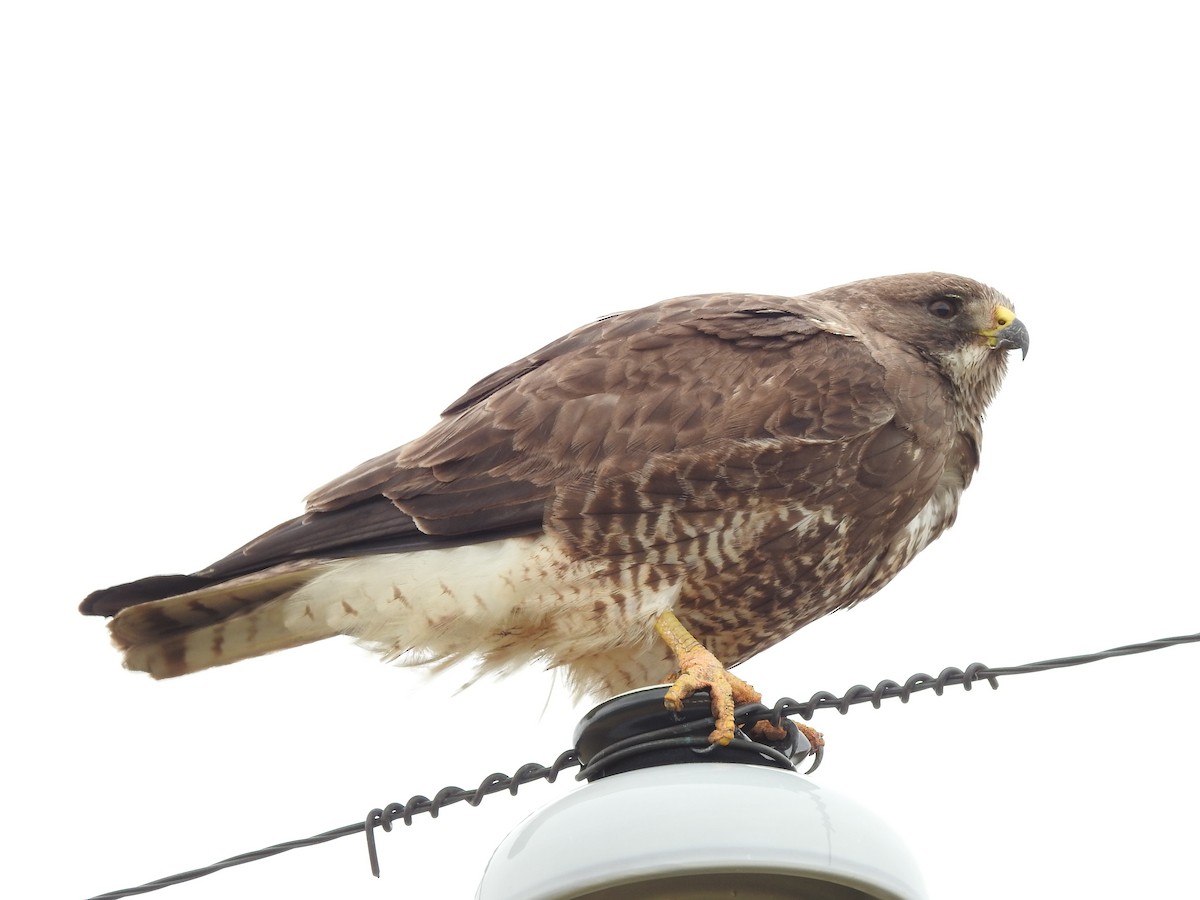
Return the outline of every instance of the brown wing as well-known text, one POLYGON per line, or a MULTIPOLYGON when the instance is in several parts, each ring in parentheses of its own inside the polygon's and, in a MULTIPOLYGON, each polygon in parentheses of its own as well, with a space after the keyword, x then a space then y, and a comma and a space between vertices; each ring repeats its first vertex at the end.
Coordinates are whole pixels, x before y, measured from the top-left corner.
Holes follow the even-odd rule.
MULTIPOLYGON (((660 469, 685 471, 687 460, 719 445, 751 452, 761 440, 829 446, 889 422, 896 412, 882 389, 884 371, 863 344, 826 324, 832 313, 814 299, 733 294, 681 298, 605 319, 577 330, 474 385, 425 436, 368 462, 310 495, 308 513, 263 535, 196 576, 213 582, 300 557, 326 557, 474 542, 502 535, 539 532, 544 526, 547 506, 557 495, 566 498, 559 515, 570 519, 570 497, 583 497, 600 481, 646 469, 649 462, 661 459, 660 469)), ((688 488, 664 474, 663 490, 688 497, 688 488)))
POLYGON ((363 465, 309 496, 309 514, 251 543, 239 553, 246 563, 392 541, 395 546, 428 545, 430 537, 458 543, 505 534, 541 531, 548 501, 568 486, 642 468, 647 460, 721 442, 794 437, 817 443, 838 441, 889 421, 895 412, 881 389, 883 370, 859 341, 822 330, 820 307, 790 298, 732 294, 682 298, 592 323, 482 380, 448 408, 444 418, 423 437, 363 465))
POLYGON ((422 438, 365 464, 310 496, 311 521, 386 497, 426 535, 457 539, 542 529, 547 501, 577 485, 639 469, 649 460, 727 441, 792 438, 821 444, 860 434, 889 420, 896 414, 881 387, 884 372, 860 341, 826 331, 827 312, 811 301, 752 295, 711 295, 683 298, 606 319, 576 331, 479 382, 448 408, 446 417, 422 438))

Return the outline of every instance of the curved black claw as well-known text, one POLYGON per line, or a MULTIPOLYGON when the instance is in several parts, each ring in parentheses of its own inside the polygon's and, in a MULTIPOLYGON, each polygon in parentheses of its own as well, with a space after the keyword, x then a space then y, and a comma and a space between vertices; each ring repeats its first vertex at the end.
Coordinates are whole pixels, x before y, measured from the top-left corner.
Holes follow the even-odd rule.
POLYGON ((823 760, 824 752, 824 745, 820 745, 814 749, 810 749, 809 755, 813 756, 814 760, 810 767, 803 773, 806 775, 813 773, 819 766, 823 760))

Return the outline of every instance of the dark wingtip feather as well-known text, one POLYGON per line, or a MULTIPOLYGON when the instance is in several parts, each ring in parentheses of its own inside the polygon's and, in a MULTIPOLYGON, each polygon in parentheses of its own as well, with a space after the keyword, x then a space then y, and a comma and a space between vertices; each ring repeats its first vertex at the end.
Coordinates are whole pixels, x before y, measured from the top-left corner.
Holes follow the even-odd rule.
POLYGON ((148 577, 132 582, 96 591, 83 600, 78 610, 85 615, 111 616, 128 607, 192 591, 213 583, 213 579, 191 575, 162 575, 148 577))

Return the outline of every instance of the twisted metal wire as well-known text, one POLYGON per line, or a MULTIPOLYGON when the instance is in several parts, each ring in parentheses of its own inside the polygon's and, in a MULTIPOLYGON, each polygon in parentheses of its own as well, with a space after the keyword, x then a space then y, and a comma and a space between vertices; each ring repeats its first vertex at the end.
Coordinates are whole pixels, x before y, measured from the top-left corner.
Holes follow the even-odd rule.
MULTIPOLYGON (((198 878, 223 869, 269 857, 296 848, 315 845, 353 834, 365 833, 372 874, 380 876, 375 834, 377 826, 389 832, 396 820, 410 826, 415 815, 427 813, 435 819, 443 807, 462 801, 476 807, 486 795, 506 790, 515 796, 520 786, 540 779, 553 783, 562 771, 582 765, 574 747, 561 753, 549 768, 530 762, 510 776, 498 773, 487 776, 473 792, 452 786, 439 790, 432 799, 416 794, 404 804, 393 803, 370 811, 364 820, 310 837, 281 843, 137 886, 93 896, 90 900, 118 900, 198 878)), ((977 681, 987 681, 994 690, 1000 677, 1058 669, 1200 641, 1200 633, 1126 645, 1094 653, 1051 659, 1016 666, 992 668, 976 662, 963 669, 951 667, 942 670, 936 677, 918 672, 902 683, 884 679, 873 688, 858 683, 839 696, 823 691, 815 693, 804 703, 785 696, 770 707, 755 703, 738 709, 736 718, 739 726, 766 719, 780 724, 786 717, 799 715, 807 721, 820 709, 834 709, 845 715, 851 706, 869 702, 876 709, 885 699, 899 698, 905 704, 914 693, 931 689, 940 697, 947 686, 958 685, 969 691, 977 681)), ((762 745, 756 745, 761 753, 777 753, 762 745)), ((663 733, 648 735, 650 741, 663 739, 663 733)), ((701 721, 705 730, 712 727, 711 720, 701 721)), ((610 757, 603 761, 608 765, 614 760, 610 757)), ((586 769, 577 776, 586 778, 586 769)), ((786 764, 786 756, 778 756, 786 764)))
POLYGON ((1009 667, 989 667, 980 662, 971 663, 963 670, 953 667, 944 668, 936 677, 923 673, 914 674, 902 684, 885 679, 872 688, 860 684, 852 686, 840 697, 824 691, 815 693, 804 703, 787 697, 781 698, 772 708, 771 716, 758 715, 750 717, 747 722, 769 717, 773 722, 782 717, 798 715, 809 721, 818 709, 835 709, 844 716, 851 706, 869 702, 876 710, 884 699, 898 698, 905 704, 914 693, 932 689, 940 697, 947 686, 958 685, 969 691, 975 682, 987 680, 993 689, 998 688, 997 679, 1005 676, 1027 674, 1087 664, 1107 659, 1143 653, 1183 644, 1200 642, 1200 632, 1127 645, 1088 654, 1056 658, 1009 667))
POLYGON ((562 770, 582 765, 575 750, 571 748, 561 753, 549 768, 536 763, 528 763, 520 767, 511 777, 500 773, 494 773, 483 780, 473 792, 453 786, 446 787, 437 792, 432 800, 421 795, 415 795, 404 804, 392 803, 385 807, 372 809, 358 829, 365 832, 372 875, 379 877, 380 871, 375 840, 375 827, 382 827, 385 832, 391 832, 394 821, 401 820, 406 826, 411 825, 414 814, 426 813, 436 819, 441 809, 453 803, 465 800, 472 807, 478 806, 484 796, 506 790, 515 797, 521 785, 543 779, 552 784, 562 770))
POLYGON ((421 795, 410 798, 407 804, 390 804, 383 809, 377 808, 368 813, 364 821, 350 824, 307 838, 290 841, 234 856, 202 868, 187 871, 139 885, 94 896, 89 900, 113 900, 153 891, 208 875, 226 868, 270 857, 292 849, 320 844, 334 839, 365 832, 372 874, 378 877, 380 873, 374 835, 376 826, 390 832, 393 824, 398 819, 411 826, 413 816, 424 813, 436 818, 441 809, 451 804, 465 800, 470 806, 478 806, 484 796, 506 790, 516 796, 521 785, 540 780, 553 783, 561 771, 581 765, 576 751, 572 748, 561 753, 549 768, 533 763, 524 764, 511 777, 498 772, 490 775, 473 791, 450 786, 438 791, 432 800, 421 795))

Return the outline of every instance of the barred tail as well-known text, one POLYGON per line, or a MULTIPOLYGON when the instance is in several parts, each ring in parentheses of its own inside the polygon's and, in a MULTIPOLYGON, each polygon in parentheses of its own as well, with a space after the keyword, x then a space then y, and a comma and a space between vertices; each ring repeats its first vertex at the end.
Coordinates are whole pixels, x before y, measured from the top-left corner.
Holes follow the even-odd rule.
POLYGON ((108 624, 115 644, 125 652, 125 667, 148 673, 156 679, 178 676, 327 638, 336 633, 328 624, 309 615, 298 615, 288 601, 292 595, 330 567, 330 562, 306 562, 281 566, 189 592, 141 603, 120 610, 108 624))

